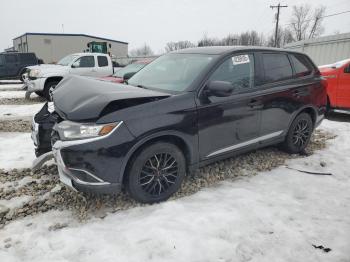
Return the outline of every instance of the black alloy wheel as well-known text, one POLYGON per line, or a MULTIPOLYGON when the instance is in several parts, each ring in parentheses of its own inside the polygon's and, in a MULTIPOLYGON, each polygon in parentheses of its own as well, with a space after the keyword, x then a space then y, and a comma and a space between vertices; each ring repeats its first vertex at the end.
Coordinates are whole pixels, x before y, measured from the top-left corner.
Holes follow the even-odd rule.
POLYGON ((167 153, 160 153, 153 156, 146 161, 141 171, 139 178, 139 183, 143 190, 147 193, 153 196, 158 196, 168 190, 175 183, 178 176, 178 164, 175 158, 171 155, 167 153))
POLYGON ((305 149, 310 141, 313 130, 313 125, 312 120, 309 114, 305 113, 301 113, 295 118, 290 127, 284 143, 283 146, 286 151, 293 154, 298 153, 302 153, 305 149))
POLYGON ((167 199, 178 190, 182 182, 186 172, 186 166, 184 157, 180 149, 176 146, 172 144, 164 142, 158 142, 147 147, 137 154, 137 156, 131 160, 131 167, 128 173, 128 179, 126 185, 129 193, 134 199, 143 203, 156 203, 167 199))

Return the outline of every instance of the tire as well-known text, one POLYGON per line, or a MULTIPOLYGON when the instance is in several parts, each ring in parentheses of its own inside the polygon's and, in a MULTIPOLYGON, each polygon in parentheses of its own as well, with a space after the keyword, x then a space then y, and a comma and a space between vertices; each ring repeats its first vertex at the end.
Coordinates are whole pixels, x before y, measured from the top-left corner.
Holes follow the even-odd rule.
POLYGON ((25 74, 27 70, 25 69, 24 69, 20 72, 19 77, 19 81, 23 83, 24 83, 23 74, 25 74))
POLYGON ((166 200, 179 189, 186 174, 186 162, 183 154, 179 148, 173 144, 164 142, 158 142, 156 143, 144 148, 131 159, 131 164, 127 171, 126 188, 132 198, 142 203, 157 203, 166 200))
POLYGON ((45 97, 47 101, 51 101, 51 97, 50 92, 51 88, 53 90, 59 82, 57 81, 51 81, 47 83, 46 82, 45 87, 43 91, 43 97, 45 97))
POLYGON ((292 154, 302 153, 305 149, 310 141, 311 136, 313 131, 313 123, 310 115, 306 113, 301 113, 294 119, 289 129, 285 140, 282 146, 285 151, 292 154))
POLYGON ((43 97, 44 95, 42 91, 35 91, 35 92, 38 96, 43 97))

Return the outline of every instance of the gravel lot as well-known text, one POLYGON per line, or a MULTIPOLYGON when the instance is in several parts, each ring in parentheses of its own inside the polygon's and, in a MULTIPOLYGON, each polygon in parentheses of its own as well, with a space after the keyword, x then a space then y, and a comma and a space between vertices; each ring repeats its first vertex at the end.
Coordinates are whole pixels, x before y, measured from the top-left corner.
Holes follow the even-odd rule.
POLYGON ((36 97, 28 99, 25 99, 24 97, 22 98, 4 98, 0 99, 0 105, 22 105, 29 104, 42 103, 46 101, 45 98, 40 97, 36 97))
MULTIPOLYGON (((30 169, 23 169, 19 170, 15 169, 8 171, 0 170, 0 201, 4 200, 19 199, 25 197, 30 200, 14 208, 1 210, 0 204, 0 227, 1 227, 19 218, 38 213, 45 212, 52 209, 61 210, 70 210, 81 220, 85 220, 91 217, 99 217, 103 218, 109 212, 114 212, 142 205, 132 200, 124 193, 113 196, 96 196, 75 192, 60 183, 55 165, 44 167, 36 173, 32 174, 30 169)), ((173 198, 178 198, 192 194, 203 188, 215 185, 222 180, 233 180, 256 175, 260 171, 266 171, 284 164, 287 159, 303 157, 299 155, 290 155, 283 152, 274 147, 271 147, 237 157, 215 163, 200 169, 194 174, 189 175, 185 180, 181 189, 173 198)), ((331 134, 321 131, 316 131, 308 148, 306 155, 311 154, 316 150, 324 148, 327 140, 335 137, 331 134)))
POLYGON ((31 132, 31 122, 30 120, 20 119, 18 120, 4 120, 0 121, 0 132, 31 132))

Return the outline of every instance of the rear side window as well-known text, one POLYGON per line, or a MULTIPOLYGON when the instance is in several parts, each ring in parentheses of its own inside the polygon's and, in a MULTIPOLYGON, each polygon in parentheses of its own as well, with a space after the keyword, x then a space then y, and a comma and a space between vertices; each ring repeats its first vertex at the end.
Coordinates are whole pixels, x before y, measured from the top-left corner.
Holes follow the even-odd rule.
POLYGON ((218 67, 215 72, 211 75, 210 80, 213 81, 222 81, 231 82, 235 89, 236 90, 240 90, 250 88, 253 86, 254 74, 254 59, 253 55, 241 54, 242 55, 237 55, 229 58, 218 67))
POLYGON ((36 58, 34 54, 30 53, 23 53, 25 54, 20 54, 20 59, 24 62, 32 62, 36 60, 36 58))
POLYGON ((262 58, 263 66, 265 74, 265 79, 264 83, 271 83, 275 82, 289 79, 293 77, 293 73, 291 65, 289 60, 286 54, 276 53, 270 53, 266 54, 262 54, 262 58))
POLYGON ((106 56, 98 56, 98 66, 100 67, 104 67, 108 66, 108 60, 106 56))
POLYGON ((13 63, 17 62, 17 55, 13 54, 7 54, 6 56, 5 54, 5 59, 6 63, 13 63))
POLYGON ((290 55, 292 62, 294 66, 295 73, 297 77, 301 77, 309 75, 312 73, 313 69, 312 65, 310 63, 306 57, 302 55, 292 54, 294 55, 290 55))
POLYGON ((4 59, 4 55, 0 55, 0 65, 4 65, 5 63, 4 59))

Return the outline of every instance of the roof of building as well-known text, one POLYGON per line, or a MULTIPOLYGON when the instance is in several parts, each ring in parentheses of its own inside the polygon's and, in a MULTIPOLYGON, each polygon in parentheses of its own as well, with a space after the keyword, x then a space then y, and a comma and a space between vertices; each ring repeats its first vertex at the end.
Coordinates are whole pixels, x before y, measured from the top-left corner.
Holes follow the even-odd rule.
POLYGON ((56 33, 37 33, 27 32, 13 39, 14 40, 21 37, 28 35, 40 35, 57 36, 74 36, 89 37, 98 39, 108 41, 125 44, 128 44, 128 42, 125 42, 111 39, 94 36, 85 34, 74 34, 56 33))
POLYGON ((348 33, 346 33, 331 35, 324 36, 310 39, 307 39, 299 41, 289 43, 285 45, 286 48, 295 47, 297 47, 310 44, 310 45, 315 44, 330 42, 349 41, 350 37, 350 32, 348 33))

